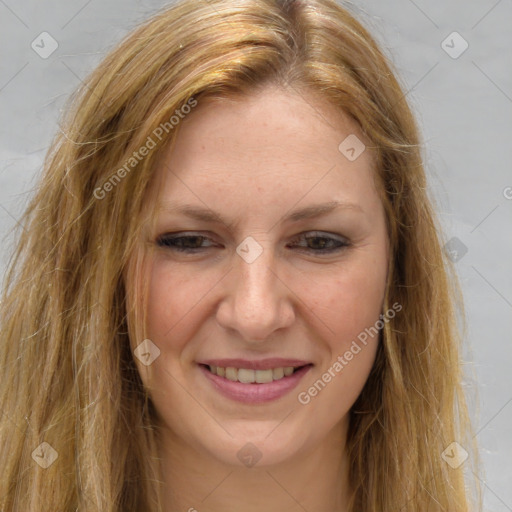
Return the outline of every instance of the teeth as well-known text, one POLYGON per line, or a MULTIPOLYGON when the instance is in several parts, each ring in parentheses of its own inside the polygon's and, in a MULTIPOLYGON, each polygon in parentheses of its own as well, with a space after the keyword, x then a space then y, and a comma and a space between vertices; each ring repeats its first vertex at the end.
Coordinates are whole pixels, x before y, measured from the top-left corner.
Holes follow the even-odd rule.
POLYGON ((237 381, 238 379, 238 370, 232 367, 227 367, 225 373, 225 378, 232 381, 237 381))
POLYGON ((278 380, 284 377, 284 368, 280 367, 282 368, 277 368, 273 369, 273 380, 278 380))
POLYGON ((212 373, 232 381, 237 381, 243 383, 269 383, 273 381, 282 379, 283 377, 292 375, 294 371, 295 367, 282 367, 264 370, 242 369, 244 368, 239 369, 231 367, 226 368, 214 366, 209 366, 209 368, 212 373))
POLYGON ((272 368, 267 370, 257 370, 253 373, 255 373, 255 382, 260 383, 269 383, 273 381, 273 372, 272 368))
POLYGON ((251 383, 255 382, 255 370, 247 369, 239 369, 238 372, 238 380, 242 383, 251 383))

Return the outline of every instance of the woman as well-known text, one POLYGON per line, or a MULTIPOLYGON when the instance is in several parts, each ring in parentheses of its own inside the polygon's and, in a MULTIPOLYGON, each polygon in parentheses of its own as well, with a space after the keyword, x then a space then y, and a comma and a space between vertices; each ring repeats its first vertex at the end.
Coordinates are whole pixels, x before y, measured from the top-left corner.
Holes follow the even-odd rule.
POLYGON ((464 398, 461 391, 453 286, 428 198, 416 125, 389 64, 365 29, 333 0, 213 0, 202 3, 185 0, 163 11, 133 33, 103 61, 74 100, 62 131, 49 152, 40 186, 26 212, 18 247, 8 274, 2 302, 1 360, 5 386, 2 391, 0 502, 3 510, 179 511, 258 510, 359 511, 474 511, 464 484, 464 471, 474 460, 464 398))

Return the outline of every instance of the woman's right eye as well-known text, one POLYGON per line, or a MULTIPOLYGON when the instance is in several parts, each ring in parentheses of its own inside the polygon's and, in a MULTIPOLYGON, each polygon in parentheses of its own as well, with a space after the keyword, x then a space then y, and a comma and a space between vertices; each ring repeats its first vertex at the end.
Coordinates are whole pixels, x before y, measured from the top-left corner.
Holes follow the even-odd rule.
POLYGON ((157 245, 161 247, 166 248, 180 252, 196 253, 214 246, 213 245, 201 246, 204 241, 211 241, 208 237, 201 235, 193 234, 195 235, 162 235, 157 240, 157 245))

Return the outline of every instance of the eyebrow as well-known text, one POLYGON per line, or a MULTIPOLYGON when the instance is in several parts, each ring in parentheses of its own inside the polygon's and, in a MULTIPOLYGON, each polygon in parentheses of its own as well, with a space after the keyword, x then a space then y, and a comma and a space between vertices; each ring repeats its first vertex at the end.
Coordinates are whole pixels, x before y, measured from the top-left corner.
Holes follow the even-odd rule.
MULTIPOLYGON (((328 214, 336 210, 343 209, 353 210, 364 214, 363 209, 357 204, 338 201, 331 201, 326 203, 312 205, 287 213, 283 219, 284 222, 296 222, 301 220, 317 218, 328 214)), ((220 214, 210 209, 188 204, 162 203, 160 206, 159 211, 181 214, 199 221, 214 223, 228 224, 222 218, 220 214)))

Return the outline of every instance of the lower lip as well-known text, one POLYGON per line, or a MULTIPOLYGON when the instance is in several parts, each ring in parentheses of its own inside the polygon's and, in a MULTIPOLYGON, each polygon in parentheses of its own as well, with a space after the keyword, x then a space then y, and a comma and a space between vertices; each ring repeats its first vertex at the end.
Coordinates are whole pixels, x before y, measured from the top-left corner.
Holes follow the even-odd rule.
POLYGON ((221 394, 233 400, 244 403, 251 404, 255 404, 268 402, 279 399, 288 393, 297 386, 299 382, 310 369, 312 365, 308 365, 299 369, 289 376, 269 383, 251 383, 247 384, 236 381, 232 381, 214 374, 209 371, 204 365, 198 366, 206 377, 221 394))

